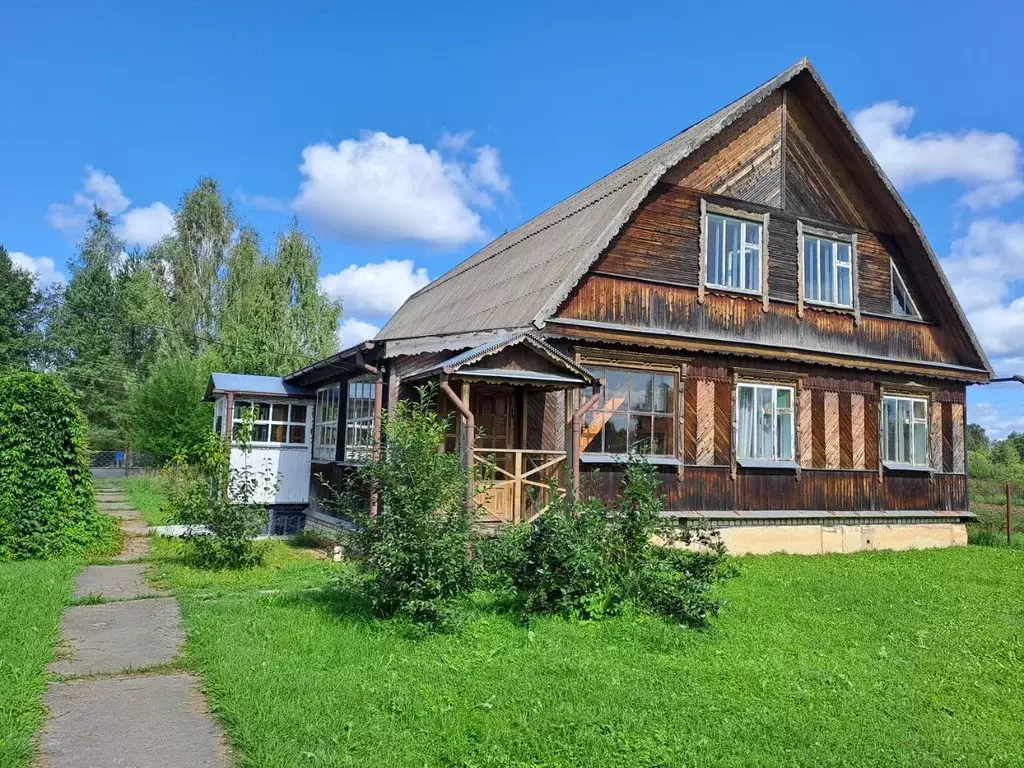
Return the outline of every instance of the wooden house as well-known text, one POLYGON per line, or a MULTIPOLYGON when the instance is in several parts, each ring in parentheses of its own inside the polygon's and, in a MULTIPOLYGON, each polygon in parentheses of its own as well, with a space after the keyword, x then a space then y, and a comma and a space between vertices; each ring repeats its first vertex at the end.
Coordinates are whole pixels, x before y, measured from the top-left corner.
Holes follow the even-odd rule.
MULTIPOLYGON (((458 429, 449 443, 490 474, 477 498, 490 522, 526 521, 544 511, 548 478, 582 477, 582 493, 616 494, 624 456, 641 451, 657 465, 670 514, 709 521, 734 552, 817 552, 955 545, 966 542, 965 388, 991 379, 991 367, 919 226, 808 61, 803 60, 731 104, 497 239, 409 298, 375 338, 286 376, 283 382, 309 393, 313 403, 311 473, 335 478, 373 451, 381 413, 423 381, 439 381, 443 409, 457 416, 458 429)), ((307 523, 330 522, 318 505, 314 481, 307 523)))

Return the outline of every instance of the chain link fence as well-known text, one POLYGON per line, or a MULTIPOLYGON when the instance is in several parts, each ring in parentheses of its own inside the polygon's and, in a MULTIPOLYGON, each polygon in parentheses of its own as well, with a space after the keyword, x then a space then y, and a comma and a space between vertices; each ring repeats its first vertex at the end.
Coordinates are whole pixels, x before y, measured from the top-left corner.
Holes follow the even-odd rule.
POLYGON ((153 454, 136 452, 129 450, 117 450, 113 451, 89 451, 89 461, 90 469, 94 477, 101 478, 113 478, 144 474, 155 474, 163 465, 163 459, 153 454))

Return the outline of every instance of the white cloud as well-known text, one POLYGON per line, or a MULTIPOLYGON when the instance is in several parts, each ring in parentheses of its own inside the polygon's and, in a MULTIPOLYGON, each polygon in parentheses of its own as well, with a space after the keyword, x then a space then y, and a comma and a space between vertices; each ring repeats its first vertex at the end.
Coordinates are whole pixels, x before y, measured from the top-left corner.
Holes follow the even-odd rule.
POLYGON ((23 252, 10 252, 9 255, 15 268, 34 274, 36 285, 39 289, 43 289, 51 285, 66 282, 64 275, 56 269, 55 261, 47 257, 32 258, 23 252))
POLYGON ((89 209, 95 205, 103 209, 112 215, 116 215, 127 209, 131 201, 123 193, 120 186, 113 177, 99 169, 87 165, 85 169, 85 176, 83 180, 83 189, 75 194, 73 199, 75 205, 89 209))
POLYGON ((299 170, 304 177, 292 207, 308 215, 317 226, 339 235, 362 240, 413 241, 444 247, 456 247, 487 236, 478 210, 494 207, 492 193, 508 194, 511 184, 501 169, 498 150, 491 147, 469 148, 470 134, 445 134, 438 149, 429 149, 404 137, 393 137, 383 132, 366 132, 358 139, 345 139, 335 146, 323 142, 304 148, 299 170), (459 156, 472 152, 472 162, 459 156))
POLYGON ((46 220, 50 227, 62 233, 70 240, 77 240, 83 233, 88 220, 88 213, 84 210, 70 204, 60 203, 51 203, 47 208, 46 220))
POLYGON ((383 262, 349 266, 340 272, 321 277, 321 286, 332 299, 341 299, 344 312, 386 316, 396 311, 407 297, 427 284, 429 279, 425 268, 415 268, 413 260, 387 260, 383 262))
POLYGON ((907 134, 916 110, 893 101, 878 102, 854 114, 852 124, 895 184, 904 187, 947 180, 959 182, 969 188, 959 201, 973 210, 1001 205, 1024 193, 1020 165, 1022 155, 1020 141, 1006 133, 972 130, 954 134, 946 132, 919 134, 913 137, 907 134))
POLYGON ((120 217, 120 221, 116 229, 119 236, 128 245, 136 245, 144 247, 152 246, 165 236, 172 234, 174 230, 174 213, 162 202, 158 201, 146 207, 137 207, 126 212, 120 217))
MULTIPOLYGON (((1024 413, 1021 408, 1008 409, 997 406, 985 401, 969 405, 967 415, 968 423, 976 423, 983 427, 989 439, 1003 439, 1012 431, 1024 432, 1024 413)), ((1014 383, 1013 386, 1020 388, 1019 384, 1014 383)))
POLYGON ((372 338, 379 332, 380 328, 370 323, 352 317, 344 319, 339 325, 337 336, 339 349, 345 349, 361 342, 372 338))
POLYGON ((249 195, 239 188, 235 194, 240 203, 244 206, 258 210, 273 211, 275 212, 288 210, 288 203, 271 196, 259 195, 249 195))

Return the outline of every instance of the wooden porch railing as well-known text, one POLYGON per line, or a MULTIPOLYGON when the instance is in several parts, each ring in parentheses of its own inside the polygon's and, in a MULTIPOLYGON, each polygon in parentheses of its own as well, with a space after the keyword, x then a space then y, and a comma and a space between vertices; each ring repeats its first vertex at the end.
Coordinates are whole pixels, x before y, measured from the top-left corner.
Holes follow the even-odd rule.
POLYGON ((477 491, 475 501, 482 511, 485 521, 504 523, 530 522, 546 511, 552 502, 550 481, 555 480, 557 495, 562 496, 565 492, 564 482, 567 454, 563 451, 478 448, 474 456, 477 491))

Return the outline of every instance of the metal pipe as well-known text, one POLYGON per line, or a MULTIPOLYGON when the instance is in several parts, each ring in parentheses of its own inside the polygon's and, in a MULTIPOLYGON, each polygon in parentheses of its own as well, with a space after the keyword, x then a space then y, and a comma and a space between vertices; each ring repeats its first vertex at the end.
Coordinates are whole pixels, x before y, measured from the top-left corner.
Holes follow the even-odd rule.
POLYGON ((570 447, 572 454, 572 468, 573 498, 578 500, 580 491, 580 443, 582 435, 582 420, 585 414, 600 400, 602 391, 602 382, 597 382, 594 388, 594 394, 575 411, 572 416, 572 443, 570 447))
POLYGON ((1024 375, 1017 374, 1012 376, 1006 377, 994 378, 985 383, 995 383, 1010 382, 1015 381, 1019 383, 1024 384, 1024 375))
MULTIPOLYGON (((448 398, 465 420, 466 434, 466 464, 467 470, 472 470, 474 459, 475 425, 474 416, 468 406, 455 392, 450 386, 447 375, 443 375, 440 380, 440 389, 448 398)), ((472 480, 467 488, 467 504, 471 503, 474 494, 472 488, 472 480)))

